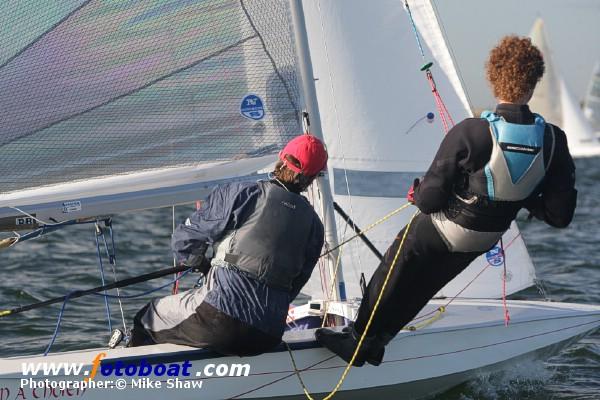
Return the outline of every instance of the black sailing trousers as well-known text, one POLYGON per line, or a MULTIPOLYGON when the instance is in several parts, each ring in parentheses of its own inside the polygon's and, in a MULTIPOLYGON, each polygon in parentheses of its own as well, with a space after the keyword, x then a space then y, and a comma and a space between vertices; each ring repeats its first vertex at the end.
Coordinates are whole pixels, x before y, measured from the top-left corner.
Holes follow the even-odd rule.
MULTIPOLYGON (((483 252, 451 253, 434 226, 429 215, 420 213, 414 218, 380 303, 368 332, 368 336, 374 335, 389 340, 411 321, 435 294, 483 252)), ((359 334, 363 333, 390 267, 397 252, 406 228, 404 226, 386 252, 383 260, 374 273, 362 301, 354 327, 359 334)))

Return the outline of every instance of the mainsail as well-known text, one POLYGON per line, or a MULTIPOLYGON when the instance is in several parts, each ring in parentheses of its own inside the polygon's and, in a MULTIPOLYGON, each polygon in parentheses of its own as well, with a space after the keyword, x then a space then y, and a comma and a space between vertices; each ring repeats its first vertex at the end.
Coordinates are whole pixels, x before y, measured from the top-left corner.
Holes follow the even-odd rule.
POLYGON ((2 25, 0 32, 0 148, 2 184, 0 188, 0 217, 19 215, 11 206, 57 220, 180 203, 198 198, 198 189, 255 172, 271 163, 280 145, 301 132, 297 61, 287 2, 226 0, 194 1, 165 0, 116 2, 88 0, 82 1, 62 0, 40 8, 29 2, 2 2, 0 6, 2 25))
MULTIPOLYGON (((399 0, 383 0, 370 3, 354 0, 341 2, 305 1, 304 6, 324 133, 330 155, 330 172, 333 182, 334 197, 360 228, 364 228, 384 215, 404 204, 407 190, 414 179, 425 173, 444 135, 430 87, 420 67, 424 64, 415 40, 415 35, 406 11, 399 0), (426 114, 432 112, 436 114, 432 124, 426 114)), ((470 116, 468 102, 431 4, 427 1, 409 1, 418 30, 425 40, 424 47, 426 59, 434 62, 433 70, 438 88, 451 115, 457 121, 470 116)), ((502 256, 496 251, 477 260, 438 295, 445 296, 478 297, 497 298, 502 296, 502 256), (469 282, 481 272, 475 283, 462 292, 469 282)), ((531 286, 535 276, 533 266, 517 228, 513 227, 504 237, 508 274, 508 294, 531 286)), ((345 274, 348 297, 357 297, 361 295, 358 283, 361 271, 369 278, 379 261, 364 244, 354 241, 342 249, 342 263, 345 274)), ((366 234, 382 254, 399 230, 413 213, 408 210, 373 229, 366 234)), ((354 234, 339 221, 340 240, 354 234)), ((316 280, 306 291, 316 297, 322 290, 316 280)))
POLYGON ((538 18, 535 22, 530 33, 532 41, 544 55, 545 69, 544 76, 537 86, 529 104, 533 112, 537 112, 549 122, 555 124, 563 129, 567 136, 568 144, 571 155, 575 157, 582 157, 600 155, 600 144, 596 139, 590 124, 585 118, 582 111, 575 100, 555 67, 552 55, 544 29, 543 19, 538 18))

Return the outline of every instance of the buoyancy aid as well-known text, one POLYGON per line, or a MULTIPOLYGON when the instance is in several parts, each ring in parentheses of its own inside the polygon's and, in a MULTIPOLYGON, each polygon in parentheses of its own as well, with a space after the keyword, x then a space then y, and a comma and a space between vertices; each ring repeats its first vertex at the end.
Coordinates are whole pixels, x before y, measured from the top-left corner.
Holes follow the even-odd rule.
POLYGON ((304 266, 307 245, 316 214, 313 208, 303 196, 289 191, 271 182, 259 181, 260 191, 251 211, 243 223, 236 229, 228 232, 222 240, 215 244, 215 255, 212 262, 225 262, 231 266, 247 273, 270 286, 285 290, 291 290, 294 279, 301 273, 304 266))
POLYGON ((530 125, 510 123, 500 116, 490 111, 485 111, 481 116, 489 122, 489 130, 492 140, 492 150, 490 159, 482 169, 470 172, 462 183, 456 185, 454 195, 451 199, 448 209, 433 216, 434 224, 445 239, 450 249, 456 251, 483 251, 494 245, 508 228, 525 201, 539 188, 551 159, 554 147, 554 133, 551 125, 547 125, 542 117, 535 114, 535 123, 530 125), (544 139, 547 126, 549 126, 552 140, 550 154, 545 164, 544 139))

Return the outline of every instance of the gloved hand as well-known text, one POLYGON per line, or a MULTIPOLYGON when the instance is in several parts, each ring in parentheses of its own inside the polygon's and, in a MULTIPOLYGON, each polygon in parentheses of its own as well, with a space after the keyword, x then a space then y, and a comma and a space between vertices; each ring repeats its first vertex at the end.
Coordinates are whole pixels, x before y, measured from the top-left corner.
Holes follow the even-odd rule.
POLYGON ((415 204, 414 194, 415 192, 414 191, 419 185, 422 178, 415 178, 412 185, 410 187, 407 194, 407 201, 412 204, 415 204))

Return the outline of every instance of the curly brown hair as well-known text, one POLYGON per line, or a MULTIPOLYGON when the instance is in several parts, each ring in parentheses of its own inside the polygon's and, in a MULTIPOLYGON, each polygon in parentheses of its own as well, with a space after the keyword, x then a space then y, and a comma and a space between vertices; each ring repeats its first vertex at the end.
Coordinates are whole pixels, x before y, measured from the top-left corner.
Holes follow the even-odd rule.
POLYGON ((510 102, 517 102, 525 100, 530 100, 526 97, 531 94, 537 83, 541 78, 544 72, 544 60, 541 52, 537 47, 532 44, 530 38, 511 35, 503 37, 498 45, 491 50, 486 66, 487 78, 491 85, 495 98, 510 102))

